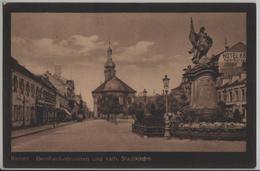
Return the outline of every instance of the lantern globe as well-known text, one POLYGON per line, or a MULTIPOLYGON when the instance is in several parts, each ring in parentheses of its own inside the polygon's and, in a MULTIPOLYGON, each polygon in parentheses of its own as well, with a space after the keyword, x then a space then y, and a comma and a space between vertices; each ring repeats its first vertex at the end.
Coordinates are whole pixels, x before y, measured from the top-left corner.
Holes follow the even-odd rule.
POLYGON ((165 75, 165 77, 163 79, 164 88, 167 89, 169 88, 169 84, 170 78, 169 79, 167 75, 165 75))

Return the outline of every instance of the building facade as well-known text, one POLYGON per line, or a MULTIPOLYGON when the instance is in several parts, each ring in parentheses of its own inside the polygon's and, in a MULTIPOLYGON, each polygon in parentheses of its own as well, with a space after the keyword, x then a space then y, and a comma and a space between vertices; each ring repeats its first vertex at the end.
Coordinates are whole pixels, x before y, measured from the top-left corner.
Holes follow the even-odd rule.
POLYGON ((54 122, 56 119, 56 101, 57 89, 53 86, 50 81, 43 76, 41 74, 38 78, 39 85, 36 89, 37 94, 36 101, 36 112, 37 124, 46 124, 54 122))
POLYGON ((19 64, 18 63, 15 59, 11 57, 10 59, 11 61, 11 72, 12 84, 11 82, 12 88, 12 105, 11 103, 12 109, 12 128, 23 127, 37 124, 36 117, 36 107, 35 109, 36 103, 36 87, 39 85, 37 79, 34 74, 33 74, 28 70, 24 67, 19 64))
POLYGON ((224 102, 228 111, 229 112, 233 112, 236 110, 238 110, 245 120, 247 114, 246 105, 247 104, 246 97, 247 86, 246 85, 247 81, 246 62, 246 46, 243 42, 239 42, 231 47, 230 48, 226 47, 225 51, 220 54, 218 60, 219 68, 219 72, 220 76, 217 79, 217 96, 219 102, 224 102))
POLYGON ((48 79, 57 90, 56 99, 56 106, 57 114, 56 119, 59 121, 67 120, 66 119, 71 117, 71 109, 69 105, 69 100, 72 100, 69 98, 70 92, 69 93, 68 90, 69 85, 67 84, 67 80, 61 76, 61 72, 56 72, 53 74, 48 71, 44 74, 44 77, 48 79))
POLYGON ((42 76, 37 76, 21 65, 12 57, 10 57, 11 74, 12 80, 11 84, 12 86, 12 99, 11 103, 12 109, 12 128, 16 128, 34 126, 41 124, 45 124, 53 121, 56 102, 56 90, 51 84, 51 83, 42 76))
POLYGON ((119 98, 119 102, 123 107, 124 113, 127 114, 128 109, 130 105, 134 102, 134 99, 136 91, 129 86, 117 77, 115 68, 116 66, 112 59, 112 49, 109 47, 107 51, 107 60, 104 66, 104 71, 105 81, 93 91, 92 92, 93 99, 94 103, 94 117, 97 118, 101 117, 100 108, 100 102, 101 98, 105 95, 113 95, 119 98))
POLYGON ((225 103, 229 110, 231 110, 233 113, 237 108, 242 114, 246 114, 246 80, 245 73, 241 73, 238 77, 236 76, 234 76, 225 83, 217 87, 218 99, 219 103, 221 101, 225 103))

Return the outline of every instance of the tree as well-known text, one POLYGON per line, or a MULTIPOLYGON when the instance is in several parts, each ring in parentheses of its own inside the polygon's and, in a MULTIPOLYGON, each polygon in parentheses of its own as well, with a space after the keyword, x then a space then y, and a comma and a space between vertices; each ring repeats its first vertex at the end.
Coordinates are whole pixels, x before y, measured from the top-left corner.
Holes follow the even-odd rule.
POLYGON ((162 120, 165 113, 165 100, 164 96, 157 96, 155 100, 155 106, 154 104, 155 108, 155 109, 152 113, 152 111, 150 112, 154 115, 152 116, 158 119, 158 120, 162 120))
POLYGON ((102 97, 100 101, 100 107, 99 109, 101 113, 107 115, 107 120, 110 120, 110 115, 117 115, 122 112, 123 112, 123 107, 124 106, 120 105, 118 97, 113 95, 106 95, 102 96, 102 97))
POLYGON ((132 103, 130 107, 128 109, 128 113, 132 115, 136 121, 137 119, 138 121, 143 120, 144 114, 144 108, 142 104, 143 103, 136 104, 138 103, 133 102, 135 103, 132 103))
POLYGON ((170 94, 168 100, 169 98, 170 111, 175 113, 185 106, 187 105, 187 100, 188 100, 187 96, 186 96, 184 91, 180 88, 176 88, 175 91, 170 94))
POLYGON ((150 110, 151 113, 154 117, 156 115, 157 111, 156 112, 156 107, 154 103, 151 103, 150 110))

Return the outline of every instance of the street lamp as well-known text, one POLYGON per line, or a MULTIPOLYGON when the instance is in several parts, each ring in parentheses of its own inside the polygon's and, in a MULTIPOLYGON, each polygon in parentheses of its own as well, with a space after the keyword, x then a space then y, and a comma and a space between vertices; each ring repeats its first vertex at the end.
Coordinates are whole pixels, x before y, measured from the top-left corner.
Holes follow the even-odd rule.
POLYGON ((147 112, 146 111, 146 104, 147 90, 145 89, 143 90, 144 102, 144 114, 145 116, 147 112))
POLYGON ((164 89, 165 93, 166 107, 166 111, 165 109, 166 113, 167 115, 168 113, 168 103, 167 94, 168 94, 169 82, 170 80, 167 76, 166 74, 165 77, 163 79, 164 89))
POLYGON ((164 118, 165 118, 165 132, 164 136, 168 138, 170 137, 170 120, 168 112, 168 100, 167 96, 169 87, 169 83, 170 79, 169 79, 166 74, 164 78, 163 77, 163 82, 165 94, 165 101, 166 105, 164 118))

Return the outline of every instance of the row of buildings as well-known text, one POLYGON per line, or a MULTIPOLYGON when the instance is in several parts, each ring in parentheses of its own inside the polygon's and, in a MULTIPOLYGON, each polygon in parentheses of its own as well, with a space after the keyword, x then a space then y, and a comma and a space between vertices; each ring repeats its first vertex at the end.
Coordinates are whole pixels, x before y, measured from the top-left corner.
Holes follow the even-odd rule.
POLYGON ((73 80, 67 80, 62 77, 60 72, 56 72, 52 74, 48 71, 42 75, 36 75, 23 66, 19 64, 16 58, 10 57, 11 76, 12 82, 11 80, 12 89, 11 102, 12 128, 17 128, 34 126, 57 122, 67 121, 68 120, 75 119, 80 116, 84 118, 87 111, 87 107, 86 102, 83 101, 81 95, 75 95, 75 86, 73 80))
MULTIPOLYGON (((243 42, 239 42, 234 45, 230 47, 226 46, 224 50, 218 54, 213 56, 210 62, 214 63, 214 66, 218 68, 218 76, 216 79, 217 98, 218 102, 224 103, 226 108, 227 113, 231 113, 237 110, 243 115, 244 122, 247 114, 246 106, 247 102, 246 97, 246 88, 247 90, 246 82, 247 78, 246 65, 246 46, 243 42)), ((180 86, 184 91, 187 97, 190 98, 191 88, 191 83, 189 79, 188 73, 192 66, 187 66, 184 71, 182 82, 180 86)))

